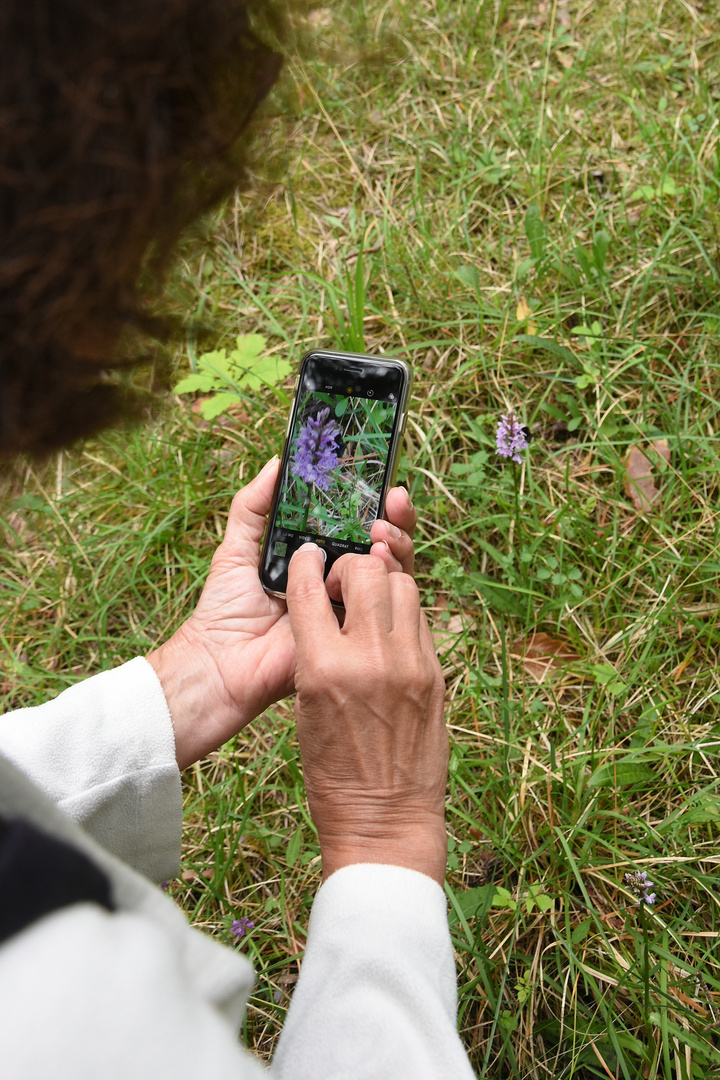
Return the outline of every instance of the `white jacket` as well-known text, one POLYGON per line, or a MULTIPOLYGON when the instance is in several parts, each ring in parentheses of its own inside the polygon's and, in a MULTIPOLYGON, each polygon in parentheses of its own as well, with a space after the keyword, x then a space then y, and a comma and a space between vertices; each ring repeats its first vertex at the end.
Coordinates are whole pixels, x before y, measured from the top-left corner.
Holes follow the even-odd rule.
MULTIPOLYGON (((49 703, 0 717, 0 816, 22 818, 85 851, 110 879, 116 912, 86 902, 48 914, 0 945, 0 1074, 10 1080, 182 1080, 249 1080, 266 1075, 265 1066, 238 1044, 238 1032, 254 978, 247 958, 191 928, 175 903, 147 880, 162 881, 178 874, 182 806, 171 721, 160 684, 150 665, 142 657, 74 686, 49 703)), ((472 1078, 472 1071, 456 1032, 456 983, 444 892, 430 877, 391 866, 355 865, 336 872, 315 898, 301 971, 269 1075, 278 1080, 472 1078)))

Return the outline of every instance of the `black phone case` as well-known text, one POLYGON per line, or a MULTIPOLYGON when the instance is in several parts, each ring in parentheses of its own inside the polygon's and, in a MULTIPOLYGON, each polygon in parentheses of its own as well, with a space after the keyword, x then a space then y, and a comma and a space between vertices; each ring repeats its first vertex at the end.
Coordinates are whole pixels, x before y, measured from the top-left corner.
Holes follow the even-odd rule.
MULTIPOLYGON (((297 411, 302 395, 303 380, 308 362, 314 358, 325 360, 329 363, 346 361, 364 363, 370 368, 385 365, 397 366, 403 375, 401 393, 397 405, 396 419, 383 478, 382 496, 378 506, 377 517, 383 517, 386 491, 395 483, 403 436, 406 425, 413 378, 412 370, 406 362, 392 357, 374 357, 366 355, 318 350, 313 350, 303 357, 288 420, 279 474, 265 536, 259 569, 262 586, 269 595, 285 597, 284 589, 273 588, 273 583, 267 580, 267 568, 269 557, 269 547, 275 530, 282 485, 292 449, 291 440, 297 411)), ((339 554, 335 551, 327 561, 326 573, 339 554)), ((315 536, 307 538, 317 540, 315 536)))

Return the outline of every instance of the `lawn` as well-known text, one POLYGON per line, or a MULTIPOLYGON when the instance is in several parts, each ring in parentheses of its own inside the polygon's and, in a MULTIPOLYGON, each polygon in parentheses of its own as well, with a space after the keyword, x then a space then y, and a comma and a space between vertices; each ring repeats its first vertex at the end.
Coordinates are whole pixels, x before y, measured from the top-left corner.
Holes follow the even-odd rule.
MULTIPOLYGON (((82 677, 145 652, 172 632, 194 603, 234 490, 282 445, 294 368, 312 345, 398 355, 413 364, 417 381, 399 473, 420 512, 417 577, 443 662, 452 748, 448 794, 448 900, 458 968, 460 1032, 479 1077, 687 1079, 720 1075, 720 954, 718 748, 720 744, 720 326, 718 204, 720 185, 720 33, 713 4, 493 0, 350 0, 313 12, 303 60, 293 60, 274 98, 256 180, 184 242, 169 282, 168 304, 187 315, 186 340, 169 356, 180 378, 202 368, 209 352, 260 349, 267 384, 225 371, 206 395, 175 394, 149 428, 107 434, 40 467, 20 461, 3 477, 0 651, 10 658, 0 680, 4 709, 42 701, 82 677), (496 423, 512 408, 533 437, 520 465, 495 454, 496 423), (624 877, 641 871, 654 883, 654 904, 638 904, 624 877), (209 422, 201 413, 217 401, 227 409, 209 422)), ((185 777, 187 827, 182 875, 168 889, 197 925, 250 954, 258 976, 244 1037, 260 1054, 270 1056, 297 976, 320 865, 288 700, 185 777), (235 940, 230 927, 243 916, 254 925, 235 940)))

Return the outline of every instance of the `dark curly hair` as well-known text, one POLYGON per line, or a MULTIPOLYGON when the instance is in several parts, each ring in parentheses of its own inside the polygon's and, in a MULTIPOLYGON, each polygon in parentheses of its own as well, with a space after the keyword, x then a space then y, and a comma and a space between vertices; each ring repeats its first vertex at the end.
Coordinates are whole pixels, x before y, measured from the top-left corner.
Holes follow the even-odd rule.
POLYGON ((140 397, 109 373, 138 361, 121 357, 116 347, 125 327, 151 328, 137 281, 149 265, 158 271, 183 227, 242 182, 247 160, 241 137, 278 75, 282 58, 266 41, 280 32, 268 0, 4 0, 0 8, 0 457, 26 450, 42 453, 97 430, 138 409, 140 397))

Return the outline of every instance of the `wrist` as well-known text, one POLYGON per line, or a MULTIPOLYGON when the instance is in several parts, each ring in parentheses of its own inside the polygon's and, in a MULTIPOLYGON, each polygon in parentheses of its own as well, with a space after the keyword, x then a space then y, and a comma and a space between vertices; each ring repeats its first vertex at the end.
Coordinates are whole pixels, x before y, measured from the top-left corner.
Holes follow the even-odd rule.
POLYGON ((181 771, 219 747, 226 740, 228 731, 237 731, 249 721, 238 716, 237 706, 227 700, 217 669, 204 650, 188 638, 185 623, 170 639, 145 657, 153 668, 163 689, 174 729, 177 763, 181 771))
POLYGON ((360 834, 343 836, 335 834, 330 838, 320 835, 323 875, 323 881, 343 867, 364 863, 391 865, 417 871, 431 878, 442 886, 445 879, 447 852, 447 837, 444 816, 431 816, 435 819, 421 824, 404 827, 387 828, 380 832, 365 830, 360 834))

